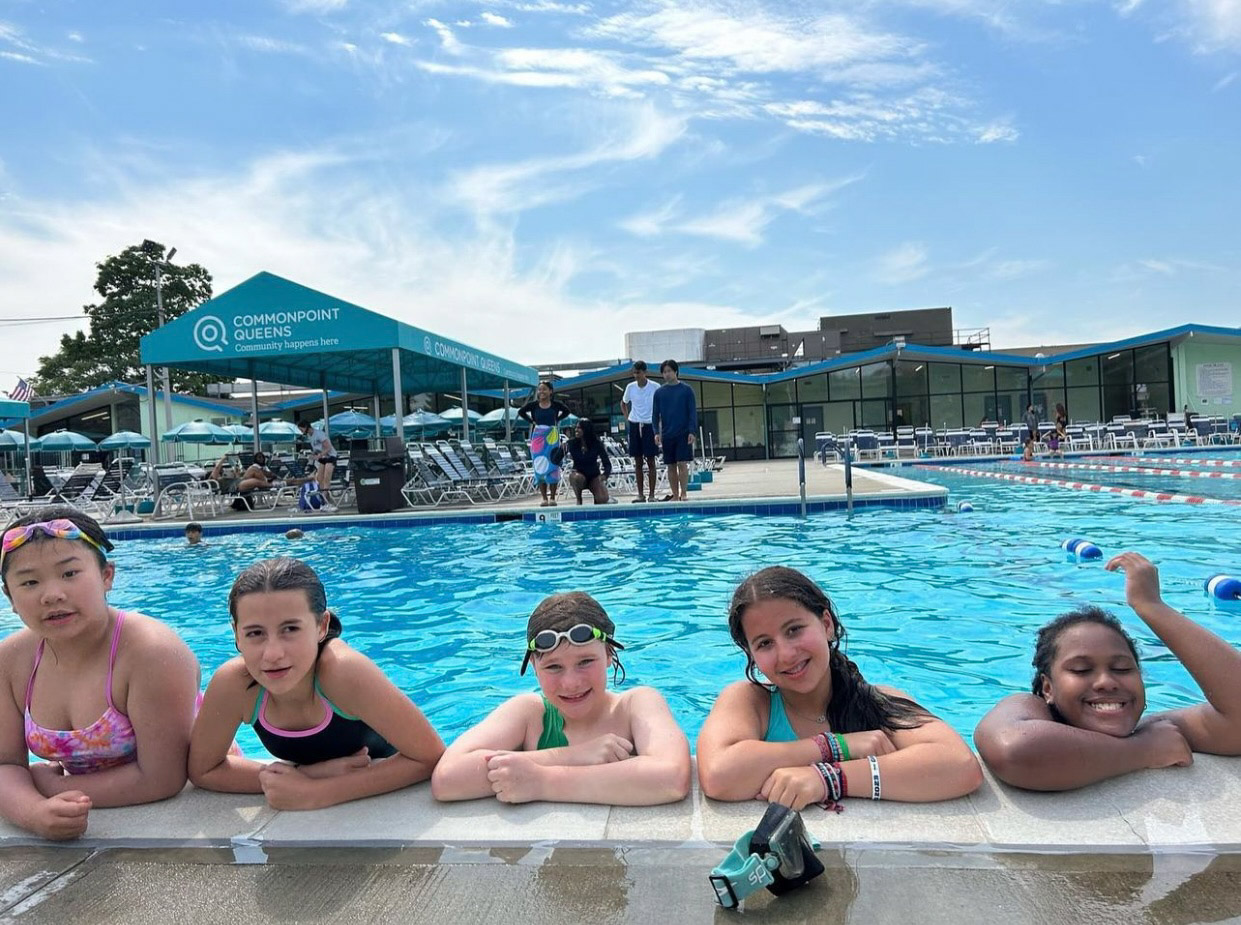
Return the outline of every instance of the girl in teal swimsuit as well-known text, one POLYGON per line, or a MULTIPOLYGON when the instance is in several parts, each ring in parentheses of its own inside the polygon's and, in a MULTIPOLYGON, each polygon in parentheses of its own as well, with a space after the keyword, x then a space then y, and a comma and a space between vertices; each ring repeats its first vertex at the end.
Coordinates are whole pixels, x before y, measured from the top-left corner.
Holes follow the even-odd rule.
POLYGON ((218 791, 263 794, 275 809, 314 809, 397 790, 427 778, 443 750, 442 742, 419 709, 366 656, 343 643, 339 618, 327 608, 325 588, 313 569, 296 558, 277 558, 254 563, 237 578, 229 595, 229 607, 239 656, 223 664, 211 679, 192 733, 188 774, 197 787, 218 791), (261 742, 278 761, 267 765, 229 752, 229 745, 242 722, 252 724, 261 742))
POLYGON ((450 801, 494 796, 503 802, 556 801, 621 805, 652 805, 683 800, 690 788, 689 745, 662 696, 651 687, 638 687, 620 693, 607 690, 608 669, 623 680, 614 625, 597 601, 581 591, 551 596, 539 604, 528 621, 522 674, 532 662, 542 693, 517 695, 494 710, 482 723, 466 732, 449 747, 431 779, 435 798, 450 801))
POLYGON ((698 738, 698 771, 703 792, 711 798, 734 801, 759 798, 801 809, 812 802, 838 806, 845 796, 918 802, 951 799, 972 792, 983 781, 978 761, 958 734, 900 691, 868 683, 842 649, 846 631, 828 597, 811 579, 792 569, 772 566, 750 576, 735 590, 729 612, 729 633, 747 657, 746 681, 733 683, 720 694, 698 738), (763 673, 769 684, 760 683, 755 671, 763 673))
POLYGON ((92 808, 125 806, 161 800, 181 792, 186 782, 186 757, 198 684, 198 663, 184 642, 167 626, 138 612, 118 610, 108 603, 116 566, 106 558, 113 545, 95 520, 73 507, 55 505, 18 518, 4 531, 0 553, 0 578, 22 626, 0 642, 0 817, 45 838, 63 840, 83 835, 92 808), (30 765, 30 753, 43 760, 30 765))

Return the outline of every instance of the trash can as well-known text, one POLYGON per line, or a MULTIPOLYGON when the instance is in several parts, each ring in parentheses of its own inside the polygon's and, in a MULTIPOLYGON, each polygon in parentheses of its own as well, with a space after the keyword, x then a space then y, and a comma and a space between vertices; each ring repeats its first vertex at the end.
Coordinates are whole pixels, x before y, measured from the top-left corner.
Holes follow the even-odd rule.
POLYGON ((396 455, 386 450, 352 453, 350 464, 353 472, 358 512, 363 514, 386 513, 404 506, 405 500, 401 493, 405 480, 404 455, 396 455))

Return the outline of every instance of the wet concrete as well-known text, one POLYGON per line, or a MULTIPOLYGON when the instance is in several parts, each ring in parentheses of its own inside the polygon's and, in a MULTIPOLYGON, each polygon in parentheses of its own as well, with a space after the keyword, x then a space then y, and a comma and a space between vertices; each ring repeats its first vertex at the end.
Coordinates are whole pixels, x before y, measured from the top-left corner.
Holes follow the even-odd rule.
POLYGON ((20 922, 165 923, 325 922, 329 921, 493 923, 756 922, 961 923, 1170 923, 1241 921, 1241 854, 1141 854, 1049 855, 875 850, 863 848, 826 849, 819 853, 828 871, 811 885, 779 899, 761 890, 737 913, 716 907, 706 877, 724 849, 702 844, 678 848, 575 847, 360 849, 269 849, 261 863, 235 863, 233 851, 218 849, 175 850, 0 848, 0 920, 20 922))

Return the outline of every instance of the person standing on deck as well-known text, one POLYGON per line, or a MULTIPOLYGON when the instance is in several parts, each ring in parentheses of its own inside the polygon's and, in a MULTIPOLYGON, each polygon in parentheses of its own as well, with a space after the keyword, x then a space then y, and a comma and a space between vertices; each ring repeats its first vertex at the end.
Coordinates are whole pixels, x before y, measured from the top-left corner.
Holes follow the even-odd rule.
POLYGON ((622 411, 628 421, 628 453, 634 460, 638 496, 634 502, 654 501, 657 483, 656 466, 657 445, 652 421, 654 396, 661 386, 648 379, 646 361, 638 360, 633 363, 634 381, 627 384, 622 399, 622 411), (644 494, 643 465, 645 461, 649 478, 649 491, 644 494))
POLYGON ((665 384, 656 391, 653 400, 652 420, 656 435, 656 443, 661 448, 668 471, 669 492, 662 501, 687 500, 688 465, 692 458, 698 424, 695 393, 691 387, 679 381, 679 364, 672 358, 661 363, 660 371, 665 384))

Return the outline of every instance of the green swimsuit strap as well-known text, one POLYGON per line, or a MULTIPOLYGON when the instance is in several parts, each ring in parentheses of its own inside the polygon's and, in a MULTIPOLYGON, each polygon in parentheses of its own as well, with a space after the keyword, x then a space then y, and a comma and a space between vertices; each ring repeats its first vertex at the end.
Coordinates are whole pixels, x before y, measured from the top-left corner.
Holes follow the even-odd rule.
POLYGON ((536 748, 540 750, 569 746, 564 731, 564 720, 559 710, 544 697, 544 709, 542 733, 536 748))

